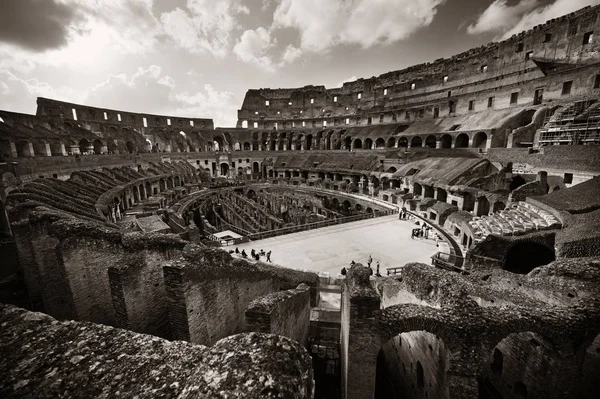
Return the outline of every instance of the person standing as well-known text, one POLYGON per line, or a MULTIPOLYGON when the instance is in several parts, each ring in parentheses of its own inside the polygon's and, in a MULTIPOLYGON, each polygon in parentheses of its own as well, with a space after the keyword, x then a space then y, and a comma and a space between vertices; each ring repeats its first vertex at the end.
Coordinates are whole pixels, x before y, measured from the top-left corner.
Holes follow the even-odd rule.
POLYGON ((372 261, 372 257, 370 254, 369 257, 367 261, 368 267, 370 268, 372 261))
POLYGON ((270 256, 271 258, 271 251, 268 251, 266 255, 266 259, 267 261, 272 263, 270 256))

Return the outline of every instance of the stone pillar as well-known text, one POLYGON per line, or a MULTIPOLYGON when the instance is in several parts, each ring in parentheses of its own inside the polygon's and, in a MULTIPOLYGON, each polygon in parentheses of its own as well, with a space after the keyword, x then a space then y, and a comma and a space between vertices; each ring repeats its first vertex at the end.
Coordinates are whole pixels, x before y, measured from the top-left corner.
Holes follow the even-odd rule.
POLYGON ((9 142, 10 148, 10 154, 9 154, 11 157, 16 158, 18 157, 18 152, 16 146, 16 144, 12 141, 9 142))
POLYGON ((76 145, 71 145, 70 148, 71 153, 74 154, 80 154, 80 148, 76 145))
POLYGON ((379 296, 370 283, 369 269, 358 263, 349 269, 347 276, 342 285, 341 302, 341 349, 342 371, 342 399, 369 399, 374 397, 376 378, 376 371, 377 355, 380 348, 378 337, 374 336, 373 327, 376 315, 380 308, 381 301, 379 296))
POLYGON ((168 143, 165 148, 165 152, 170 153, 172 152, 171 147, 170 143, 169 145, 168 143))
POLYGON ((435 148, 437 149, 442 148, 442 142, 440 138, 439 137, 436 141, 436 146, 435 148))

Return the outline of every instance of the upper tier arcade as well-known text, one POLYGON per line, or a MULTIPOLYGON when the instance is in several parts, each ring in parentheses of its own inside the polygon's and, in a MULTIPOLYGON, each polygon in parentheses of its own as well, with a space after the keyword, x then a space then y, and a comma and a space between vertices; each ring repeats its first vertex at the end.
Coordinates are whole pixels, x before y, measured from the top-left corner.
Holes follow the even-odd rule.
MULTIPOLYGON (((584 8, 571 14, 552 20, 500 42, 495 42, 454 56, 369 78, 346 83, 340 88, 327 89, 323 86, 310 86, 288 89, 253 89, 247 91, 242 107, 238 112, 238 127, 257 129, 321 128, 334 126, 400 123, 413 124, 422 120, 458 118, 501 109, 520 108, 524 106, 540 107, 553 102, 573 101, 580 98, 597 96, 600 85, 598 70, 600 44, 594 34, 600 32, 600 21, 597 17, 600 10, 599 6, 584 8)), ((480 129, 497 127, 492 122, 480 129)))

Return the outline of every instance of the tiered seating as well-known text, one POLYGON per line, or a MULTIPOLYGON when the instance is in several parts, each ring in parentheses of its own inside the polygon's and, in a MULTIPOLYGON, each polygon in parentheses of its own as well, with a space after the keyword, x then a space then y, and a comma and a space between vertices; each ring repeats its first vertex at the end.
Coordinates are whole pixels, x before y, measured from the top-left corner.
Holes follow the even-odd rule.
POLYGON ((475 243, 480 242, 486 238, 489 234, 504 235, 516 235, 525 234, 534 231, 538 231, 556 227, 561 223, 550 213, 531 204, 524 202, 518 202, 509 208, 488 216, 478 217, 474 217, 469 223, 473 230, 475 237, 475 243))

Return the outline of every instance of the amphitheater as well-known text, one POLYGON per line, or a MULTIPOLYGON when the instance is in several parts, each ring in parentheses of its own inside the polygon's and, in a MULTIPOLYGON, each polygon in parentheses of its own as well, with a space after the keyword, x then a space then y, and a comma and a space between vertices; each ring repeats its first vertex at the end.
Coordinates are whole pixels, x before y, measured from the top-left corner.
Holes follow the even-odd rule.
POLYGON ((338 88, 248 89, 235 128, 214 128, 213 120, 133 113, 38 98, 36 116, 0 110, 1 231, 0 392, 2 398, 100 397, 243 398, 596 398, 600 384, 600 44, 594 33, 600 31, 600 7, 587 7, 517 35, 449 58, 347 83, 338 88), (271 251, 273 262, 250 256, 252 249, 271 251), (410 236, 425 224, 430 238, 410 236))

